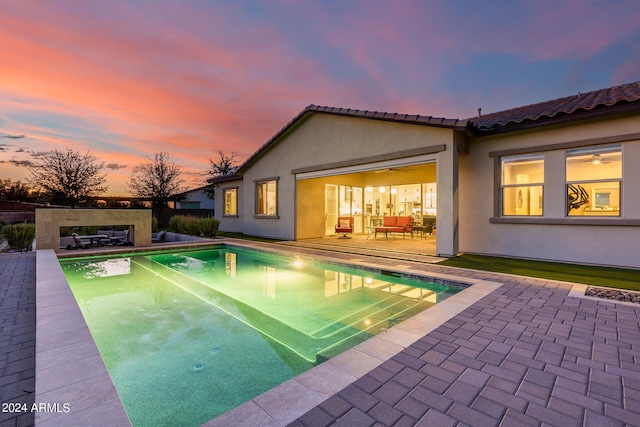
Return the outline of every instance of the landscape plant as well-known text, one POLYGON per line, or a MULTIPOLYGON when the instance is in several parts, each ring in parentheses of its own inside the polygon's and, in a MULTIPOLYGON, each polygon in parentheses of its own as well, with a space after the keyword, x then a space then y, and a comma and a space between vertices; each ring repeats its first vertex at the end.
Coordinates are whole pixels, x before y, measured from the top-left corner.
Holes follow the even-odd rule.
POLYGON ((217 218, 202 218, 198 220, 199 232, 201 236, 209 238, 215 238, 217 234, 220 222, 217 218))
POLYGON ((9 247, 14 250, 21 251, 27 251, 30 249, 35 238, 35 225, 31 223, 19 223, 12 225, 4 225, 1 230, 2 237, 7 240, 9 247))
POLYGON ((171 218, 169 227, 170 231, 182 234, 187 234, 196 236, 212 238, 216 237, 219 225, 219 220, 215 218, 201 218, 189 215, 176 215, 171 218))

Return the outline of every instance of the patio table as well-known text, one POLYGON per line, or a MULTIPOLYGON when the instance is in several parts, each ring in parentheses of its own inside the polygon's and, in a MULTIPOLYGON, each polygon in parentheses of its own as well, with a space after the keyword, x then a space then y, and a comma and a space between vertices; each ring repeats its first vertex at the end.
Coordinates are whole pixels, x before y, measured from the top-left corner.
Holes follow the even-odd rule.
POLYGON ((384 230, 385 238, 388 239, 388 234, 389 230, 395 229, 398 227, 394 226, 376 226, 378 227, 374 227, 375 231, 375 237, 377 237, 377 234, 378 230, 382 229, 381 233, 384 230))
POLYGON ((94 235, 88 235, 80 236, 79 235, 80 239, 89 239, 90 243, 90 246, 96 246, 100 244, 100 240, 103 239, 107 239, 108 237, 107 235, 101 234, 98 234, 94 235), (95 245, 94 243, 95 240, 95 245))

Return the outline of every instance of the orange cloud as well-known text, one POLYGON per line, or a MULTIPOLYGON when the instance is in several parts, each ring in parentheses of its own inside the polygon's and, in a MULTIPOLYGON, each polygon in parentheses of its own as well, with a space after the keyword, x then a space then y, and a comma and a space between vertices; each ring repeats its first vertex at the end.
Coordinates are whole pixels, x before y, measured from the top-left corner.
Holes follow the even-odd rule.
MULTIPOLYGON (((464 118, 474 115, 476 106, 508 102, 515 107, 529 100, 507 99, 512 94, 524 95, 525 74, 516 76, 517 81, 505 82, 505 70, 491 69, 491 76, 477 72, 476 58, 488 54, 504 55, 525 64, 523 70, 550 59, 589 57, 637 31, 634 13, 619 13, 633 8, 633 2, 613 6, 586 2, 550 2, 467 4, 463 7, 452 3, 354 1, 350 2, 272 2, 269 7, 241 2, 151 2, 152 6, 116 0, 105 3, 69 2, 5 2, 0 17, 0 48, 4 55, 0 71, 0 132, 27 134, 15 147, 43 151, 67 146, 90 151, 106 163, 111 194, 124 192, 124 184, 135 163, 161 150, 169 152, 185 167, 185 174, 195 186, 218 149, 237 152, 242 160, 250 155, 308 104, 464 118), (462 69, 471 81, 459 87, 447 80, 453 71, 462 69)), ((26 152, 0 150, 0 173, 17 173, 15 165, 30 158, 26 152)), ((630 58, 619 69, 606 72, 610 79, 632 76, 639 62, 630 58)), ((530 98, 538 95, 536 88, 527 88, 530 98)))

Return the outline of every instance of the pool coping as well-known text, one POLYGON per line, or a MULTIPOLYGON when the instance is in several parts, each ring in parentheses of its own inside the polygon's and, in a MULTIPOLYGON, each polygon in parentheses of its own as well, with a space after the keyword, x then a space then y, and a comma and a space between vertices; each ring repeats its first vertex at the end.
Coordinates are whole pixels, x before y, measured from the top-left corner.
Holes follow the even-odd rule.
MULTIPOLYGON (((65 277, 54 250, 38 250, 36 258, 36 402, 45 402, 58 409, 36 413, 35 426, 82 425, 132 425, 129 419, 65 277)), ((464 290, 394 326, 388 330, 285 382, 226 413, 202 425, 206 426, 250 425, 279 426, 286 425, 441 325, 502 285, 497 282, 431 272, 421 273, 407 266, 400 265, 392 270, 405 274, 409 277, 420 276, 471 285, 464 290)), ((294 256, 307 257, 340 264, 348 264, 371 269, 380 269, 379 265, 366 260, 376 258, 368 255, 347 259, 319 250, 302 251, 256 242, 221 242, 208 242, 207 246, 226 244, 294 256)), ((173 249, 166 246, 157 250, 173 249)), ((184 245, 174 249, 187 249, 184 245)), ((131 248, 130 252, 140 252, 131 248)))
POLYGON ((37 412, 35 416, 35 426, 86 425, 131 425, 130 421, 89 330, 65 277, 56 254, 52 248, 36 251, 36 334, 35 401, 40 404, 45 403, 56 410, 37 412))

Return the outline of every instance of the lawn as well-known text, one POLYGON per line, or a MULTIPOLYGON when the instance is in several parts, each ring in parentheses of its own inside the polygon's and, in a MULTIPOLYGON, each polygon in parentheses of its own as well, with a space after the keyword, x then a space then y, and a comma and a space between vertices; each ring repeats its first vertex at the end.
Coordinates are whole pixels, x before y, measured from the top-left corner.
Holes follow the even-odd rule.
POLYGON ((475 255, 464 255, 448 259, 438 264, 448 266, 503 273, 579 283, 630 290, 640 291, 640 270, 572 264, 528 260, 475 255))

